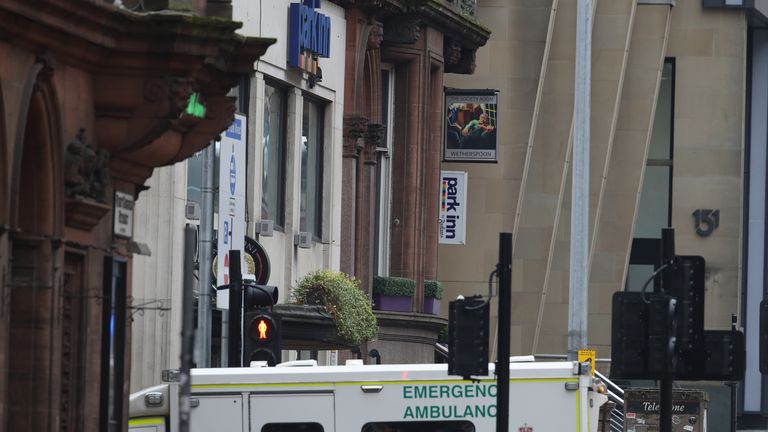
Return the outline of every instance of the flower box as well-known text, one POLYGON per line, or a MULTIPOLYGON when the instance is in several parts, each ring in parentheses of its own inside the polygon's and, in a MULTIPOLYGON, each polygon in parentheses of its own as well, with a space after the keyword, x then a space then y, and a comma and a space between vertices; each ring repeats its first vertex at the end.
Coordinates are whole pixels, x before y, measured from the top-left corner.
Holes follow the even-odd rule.
POLYGON ((394 296, 379 294, 373 294, 374 309, 399 312, 412 312, 412 297, 408 296, 394 296))
POLYGON ((374 309, 379 310, 402 312, 412 312, 412 302, 416 284, 414 280, 405 278, 376 276, 373 280, 372 295, 374 305, 374 309))

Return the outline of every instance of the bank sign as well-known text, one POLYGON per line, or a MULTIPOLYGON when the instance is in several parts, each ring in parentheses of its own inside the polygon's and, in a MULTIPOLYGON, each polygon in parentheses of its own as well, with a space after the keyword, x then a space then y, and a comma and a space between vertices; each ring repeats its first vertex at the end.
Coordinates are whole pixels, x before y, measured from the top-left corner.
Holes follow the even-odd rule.
POLYGON ((313 74, 317 75, 317 57, 330 57, 330 43, 331 21, 329 17, 314 10, 320 7, 320 0, 304 0, 300 3, 290 3, 289 20, 289 41, 288 64, 293 67, 299 68, 313 74))
POLYGON ((440 179, 439 222, 439 243, 444 244, 465 244, 466 224, 466 198, 467 173, 454 171, 442 171, 440 179))

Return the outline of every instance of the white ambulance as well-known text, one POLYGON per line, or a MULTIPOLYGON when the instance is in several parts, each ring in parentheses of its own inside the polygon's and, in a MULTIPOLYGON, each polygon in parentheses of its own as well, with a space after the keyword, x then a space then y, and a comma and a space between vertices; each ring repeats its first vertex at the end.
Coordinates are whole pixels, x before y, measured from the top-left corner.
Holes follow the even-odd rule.
MULTIPOLYGON (((190 432, 452 432, 495 431, 497 410, 496 404, 497 388, 491 363, 491 376, 471 381, 448 375, 444 364, 318 366, 312 360, 271 367, 199 369, 191 370, 191 395, 190 432)), ((603 386, 590 375, 589 368, 574 362, 511 362, 510 367, 510 387, 509 430, 513 432, 597 432, 599 408, 608 399, 602 392, 603 386)), ((179 382, 171 382, 131 394, 129 405, 129 432, 178 432, 179 382)))

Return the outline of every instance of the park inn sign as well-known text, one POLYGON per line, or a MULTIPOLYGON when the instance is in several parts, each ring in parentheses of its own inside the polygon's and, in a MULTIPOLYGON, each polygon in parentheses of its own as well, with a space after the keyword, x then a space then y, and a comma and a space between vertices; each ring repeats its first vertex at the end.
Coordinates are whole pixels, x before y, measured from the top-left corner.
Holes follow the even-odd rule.
POLYGON ((303 3, 294 3, 290 5, 289 22, 289 43, 288 64, 292 67, 300 68, 314 75, 318 73, 317 58, 322 57, 326 58, 330 56, 330 41, 331 21, 330 17, 316 11, 315 9, 320 7, 320 0, 303 0, 303 3))

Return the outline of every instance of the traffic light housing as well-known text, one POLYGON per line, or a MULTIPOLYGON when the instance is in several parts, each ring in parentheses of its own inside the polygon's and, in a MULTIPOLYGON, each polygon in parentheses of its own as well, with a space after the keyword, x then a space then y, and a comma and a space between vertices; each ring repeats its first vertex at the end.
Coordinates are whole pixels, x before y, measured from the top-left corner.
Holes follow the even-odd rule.
POLYGON ((448 375, 459 375, 469 380, 471 376, 487 375, 489 354, 488 346, 489 334, 489 318, 490 304, 480 297, 470 297, 449 302, 449 315, 448 338, 449 345, 448 356, 448 375))
POLYGON ((615 292, 612 299, 612 309, 611 378, 630 379, 641 379, 647 377, 648 345, 648 312, 646 304, 640 292, 615 292))
POLYGON ((652 294, 647 305, 648 311, 648 376, 662 378, 675 372, 677 364, 675 356, 677 327, 677 299, 671 296, 660 294, 652 294))
POLYGON ((281 362, 281 324, 280 317, 271 311, 271 307, 278 301, 278 290, 276 286, 259 285, 245 279, 243 283, 243 319, 242 338, 243 342, 242 357, 242 365, 248 367, 252 361, 266 361, 269 366, 274 366, 281 362))
POLYGON ((281 350, 280 317, 265 309, 246 312, 244 316, 243 347, 243 366, 249 366, 251 361, 266 361, 269 366, 274 366, 281 362, 281 350))
POLYGON ((673 285, 671 289, 678 301, 677 308, 677 347, 676 352, 678 364, 676 368, 679 374, 691 376, 704 369, 705 349, 704 314, 705 262, 701 256, 676 256, 674 262, 674 268, 672 277, 673 285))
POLYGON ((255 284, 253 281, 245 280, 243 282, 243 310, 247 312, 247 311, 262 307, 271 307, 278 302, 278 289, 276 286, 262 285, 255 284))

